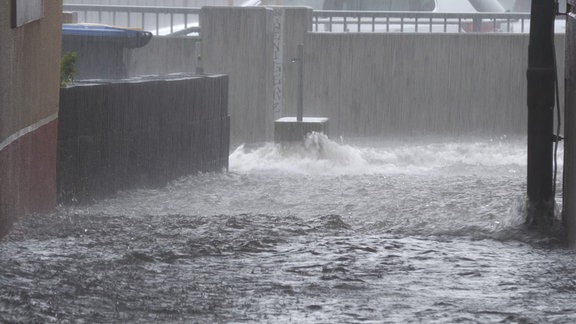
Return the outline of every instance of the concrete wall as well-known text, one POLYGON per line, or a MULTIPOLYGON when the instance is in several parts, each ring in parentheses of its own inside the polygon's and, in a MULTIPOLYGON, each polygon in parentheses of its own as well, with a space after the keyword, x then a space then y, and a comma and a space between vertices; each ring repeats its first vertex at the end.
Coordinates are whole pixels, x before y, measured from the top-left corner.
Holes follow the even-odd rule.
MULTIPOLYGON (((330 117, 331 134, 339 135, 368 136, 394 134, 428 134, 432 133, 449 134, 525 134, 527 121, 526 82, 528 35, 514 34, 357 34, 353 33, 339 34, 311 33, 306 37, 305 54, 305 115, 330 117)), ((558 36, 557 41, 560 71, 563 71, 564 40, 558 36)))
POLYGON ((59 77, 61 21, 61 1, 57 0, 44 1, 44 18, 13 29, 11 19, 12 1, 0 1, 0 51, 3 62, 0 66, 0 237, 6 233, 14 219, 22 214, 46 211, 54 207, 56 201, 55 170, 59 77))
POLYGON ((77 59, 74 66, 75 70, 74 78, 77 80, 96 79, 120 79, 128 77, 128 61, 129 53, 133 50, 124 48, 120 42, 107 40, 105 37, 80 37, 63 35, 61 48, 62 56, 69 52, 73 52, 77 54, 77 59))
POLYGON ((298 56, 297 50, 299 44, 304 44, 307 32, 312 31, 312 11, 308 8, 292 8, 272 7, 276 16, 281 17, 281 26, 279 31, 274 33, 280 40, 280 46, 278 46, 281 53, 274 62, 280 61, 282 69, 281 71, 274 69, 275 77, 278 72, 281 73, 282 83, 279 90, 275 90, 274 94, 280 93, 282 100, 282 104, 280 108, 275 111, 274 120, 286 116, 296 116, 298 92, 298 82, 299 78, 298 69, 298 64, 292 60, 298 56))
POLYGON ((195 72, 196 70, 200 46, 200 39, 195 37, 153 37, 148 44, 141 48, 132 49, 128 55, 127 63, 128 75, 130 77, 145 75, 161 75, 173 73, 190 72, 195 72))
POLYGON ((232 120, 231 130, 233 143, 266 141, 273 138, 273 121, 287 113, 294 102, 297 77, 297 65, 290 62, 296 57, 297 45, 304 42, 305 33, 311 29, 311 10, 303 8, 265 8, 261 7, 243 8, 204 7, 201 14, 202 38, 202 54, 205 71, 209 73, 224 73, 230 75, 230 112, 232 120))
MULTIPOLYGON (((281 40, 278 44, 277 15, 269 8, 206 8, 202 14, 203 57, 208 71, 215 73, 226 73, 230 75, 231 89, 230 95, 233 139, 247 142, 271 140, 270 124, 274 118, 296 115, 296 64, 290 63, 299 42, 305 42, 304 101, 304 115, 311 117, 330 117, 330 133, 334 136, 374 136, 395 134, 410 135, 437 133, 442 134, 526 134, 526 81, 528 34, 518 34, 334 33, 308 33, 309 12, 296 8, 282 15, 281 40), (283 65, 274 64, 279 58, 283 65)), ((556 37, 560 77, 562 81, 564 42, 563 35, 556 37)))
POLYGON ((174 73, 186 73, 195 72, 201 43, 199 37, 152 37, 148 44, 139 48, 126 48, 120 43, 97 37, 63 37, 62 44, 62 54, 69 52, 77 52, 77 59, 75 65, 75 80, 104 79, 121 79, 146 75, 162 75, 174 73))
POLYGON ((231 128, 231 138, 235 145, 238 140, 252 142, 264 141, 272 132, 273 111, 272 106, 273 73, 272 69, 273 59, 273 11, 262 7, 252 8, 226 7, 203 7, 201 15, 202 37, 202 53, 204 68, 207 73, 222 73, 230 76, 230 115, 233 122, 231 128))
MULTIPOLYGON (((272 121, 280 117, 296 115, 296 100, 297 64, 292 63, 298 43, 305 42, 304 101, 306 117, 330 117, 330 132, 332 136, 374 136, 431 134, 487 134, 497 136, 507 134, 525 134, 527 121, 526 82, 528 34, 448 34, 324 33, 310 33, 309 12, 302 8, 291 8, 281 14, 274 12, 273 8, 214 8, 204 9, 202 27, 203 61, 207 72, 230 74, 230 105, 233 143, 272 140, 272 121), (278 27, 279 20, 284 26, 278 27)), ((190 40, 173 39, 165 42, 169 53, 184 53, 191 65, 194 59, 191 53, 192 45, 181 45, 190 40)), ((563 80, 565 40, 563 35, 556 35, 559 70, 559 80, 563 80)), ((142 59, 134 66, 153 66, 152 61, 142 59)))
POLYGON ((58 194, 61 202, 88 202, 114 194, 118 190, 136 187, 162 185, 175 178, 197 172, 220 171, 228 167, 230 120, 228 114, 228 76, 217 76, 160 78, 87 85, 78 85, 62 89, 59 122, 58 147, 58 194))

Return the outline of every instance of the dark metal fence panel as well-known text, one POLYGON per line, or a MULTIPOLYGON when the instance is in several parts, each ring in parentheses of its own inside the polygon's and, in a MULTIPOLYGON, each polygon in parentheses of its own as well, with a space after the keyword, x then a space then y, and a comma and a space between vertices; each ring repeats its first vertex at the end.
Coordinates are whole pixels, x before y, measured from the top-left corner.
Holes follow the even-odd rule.
POLYGON ((224 75, 189 77, 94 84, 73 86, 61 90, 58 144, 58 190, 60 203, 87 202, 108 196, 119 190, 137 187, 162 185, 178 177, 199 172, 221 171, 228 166, 230 120, 227 107, 228 77, 224 75))

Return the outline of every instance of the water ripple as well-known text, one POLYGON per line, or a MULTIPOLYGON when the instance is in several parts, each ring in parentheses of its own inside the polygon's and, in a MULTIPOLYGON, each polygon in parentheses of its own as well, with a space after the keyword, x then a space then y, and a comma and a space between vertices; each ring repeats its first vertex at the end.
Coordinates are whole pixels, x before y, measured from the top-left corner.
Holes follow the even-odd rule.
POLYGON ((522 139, 442 141, 434 139, 413 143, 392 140, 366 145, 335 143, 321 137, 307 147, 283 151, 271 142, 259 148, 240 148, 231 155, 231 173, 212 173, 182 178, 163 188, 134 190, 88 206, 62 207, 53 214, 29 216, 21 219, 0 246, 0 322, 181 323, 269 322, 278 323, 383 323, 573 323, 576 319, 573 297, 576 291, 575 254, 562 248, 553 238, 523 230, 525 179, 525 151, 522 139))

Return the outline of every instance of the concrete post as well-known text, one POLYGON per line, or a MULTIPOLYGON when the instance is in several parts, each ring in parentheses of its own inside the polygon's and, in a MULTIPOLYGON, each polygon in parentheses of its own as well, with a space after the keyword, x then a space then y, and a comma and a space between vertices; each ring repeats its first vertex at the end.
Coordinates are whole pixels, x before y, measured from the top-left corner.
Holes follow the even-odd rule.
POLYGON ((298 73, 289 67, 291 58, 295 57, 296 45, 302 43, 306 32, 311 29, 311 12, 310 8, 254 7, 203 7, 200 19, 202 28, 202 56, 205 73, 221 73, 230 75, 230 98, 231 132, 232 144, 267 141, 273 138, 273 121, 285 113, 282 107, 291 105, 295 99, 291 99, 297 88, 294 76, 298 73))
POLYGON ((282 12, 284 26, 282 30, 283 37, 282 38, 283 55, 282 62, 282 109, 281 113, 276 119, 287 116, 297 116, 299 82, 299 67, 295 64, 291 62, 292 58, 298 57, 298 45, 305 43, 305 37, 308 32, 312 30, 312 10, 309 8, 285 7, 273 7, 273 9, 282 12))
POLYGON ((266 140, 268 134, 271 138, 273 118, 271 110, 272 104, 272 93, 271 89, 272 77, 272 10, 261 7, 203 7, 200 18, 202 29, 202 55, 205 73, 212 74, 229 74, 229 104, 231 120, 231 139, 233 145, 245 142, 260 142, 266 140))

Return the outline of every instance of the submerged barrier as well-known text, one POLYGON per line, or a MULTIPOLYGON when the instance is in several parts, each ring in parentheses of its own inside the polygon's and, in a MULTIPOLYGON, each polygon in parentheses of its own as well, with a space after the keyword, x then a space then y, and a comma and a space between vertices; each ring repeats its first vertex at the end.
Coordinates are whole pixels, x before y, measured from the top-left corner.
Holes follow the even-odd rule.
POLYGON ((59 201, 63 203, 78 202, 87 202, 108 196, 119 190, 144 186, 157 186, 181 176, 197 172, 220 171, 228 167, 230 119, 228 115, 228 79, 227 75, 193 76, 180 75, 171 77, 109 81, 99 81, 88 84, 80 84, 61 89, 58 141, 57 180, 59 201))

